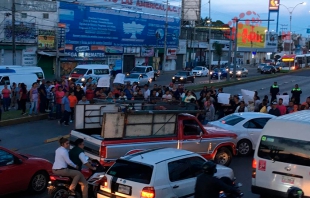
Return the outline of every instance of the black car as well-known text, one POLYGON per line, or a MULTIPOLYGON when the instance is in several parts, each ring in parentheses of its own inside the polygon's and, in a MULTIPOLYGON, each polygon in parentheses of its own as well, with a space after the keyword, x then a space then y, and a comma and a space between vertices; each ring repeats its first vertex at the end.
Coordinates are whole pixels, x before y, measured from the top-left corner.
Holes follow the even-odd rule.
POLYGON ((180 71, 176 73, 172 78, 172 82, 174 83, 176 82, 185 83, 189 81, 193 83, 194 83, 194 79, 196 78, 192 75, 191 76, 191 72, 189 71, 180 71))
POLYGON ((270 65, 268 66, 264 66, 261 71, 261 74, 273 74, 271 73, 275 74, 277 71, 275 67, 270 65))

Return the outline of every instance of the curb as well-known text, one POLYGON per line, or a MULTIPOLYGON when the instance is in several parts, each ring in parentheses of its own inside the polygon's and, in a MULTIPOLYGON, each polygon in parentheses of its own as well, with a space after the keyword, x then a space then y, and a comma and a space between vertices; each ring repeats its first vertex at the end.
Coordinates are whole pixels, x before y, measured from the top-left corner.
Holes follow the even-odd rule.
POLYGON ((69 135, 63 135, 65 136, 60 136, 53 138, 48 139, 43 142, 45 143, 49 143, 57 141, 61 138, 63 137, 64 138, 68 138, 71 136, 69 135))
POLYGON ((6 120, 0 121, 0 125, 1 127, 14 125, 19 124, 30 122, 36 121, 43 120, 48 118, 48 114, 41 114, 43 115, 31 116, 30 118, 30 116, 19 118, 6 120))

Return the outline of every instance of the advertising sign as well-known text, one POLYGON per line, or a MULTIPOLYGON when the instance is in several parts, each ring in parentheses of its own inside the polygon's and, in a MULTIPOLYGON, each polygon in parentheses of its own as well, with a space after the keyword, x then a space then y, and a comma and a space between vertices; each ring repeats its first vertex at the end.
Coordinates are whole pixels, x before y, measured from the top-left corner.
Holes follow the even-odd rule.
POLYGON ((278 37, 277 33, 273 32, 267 32, 265 40, 265 47, 268 48, 276 48, 278 44, 278 37))
POLYGON ((154 55, 154 48, 152 47, 141 47, 141 57, 153 57, 154 55))
POLYGON ((51 36, 39 35, 38 38, 38 49, 55 49, 55 36, 51 36))
POLYGON ((264 48, 265 46, 265 40, 266 34, 265 32, 267 28, 265 27, 258 26, 242 25, 242 28, 238 28, 237 46, 239 47, 252 48, 250 47, 257 48, 264 48))
POLYGON ((186 54, 186 48, 187 50, 186 45, 187 41, 185 40, 179 40, 179 45, 178 49, 177 54, 186 54))
MULTIPOLYGON (((36 25, 35 23, 19 22, 16 21, 15 24, 15 38, 16 42, 29 43, 36 43, 36 36, 37 34, 36 29, 36 25)), ((12 21, 10 20, 5 20, 7 21, 3 22, 4 30, 4 42, 12 42, 12 36, 13 32, 12 21)))
POLYGON ((269 11, 278 11, 279 9, 280 0, 269 0, 269 11))
POLYGON ((173 48, 168 48, 167 51, 167 59, 177 59, 177 49, 173 48))
POLYGON ((36 66, 37 64, 37 53, 36 55, 37 48, 35 47, 26 47, 26 49, 23 49, 22 52, 22 65, 25 66, 36 66))
MULTIPOLYGON (((157 45, 156 33, 159 34, 158 47, 164 47, 164 33, 166 17, 119 10, 114 10, 102 7, 92 7, 69 3, 64 2, 60 2, 60 7, 59 14, 60 22, 66 24, 66 44, 83 45, 124 46, 145 46, 156 47, 157 45)), ((167 46, 170 47, 177 47, 179 34, 180 20, 175 18, 168 18, 168 23, 167 46)))
POLYGON ((66 24, 60 23, 58 23, 58 30, 57 28, 58 34, 58 48, 59 50, 63 50, 65 47, 65 42, 66 28, 66 24))

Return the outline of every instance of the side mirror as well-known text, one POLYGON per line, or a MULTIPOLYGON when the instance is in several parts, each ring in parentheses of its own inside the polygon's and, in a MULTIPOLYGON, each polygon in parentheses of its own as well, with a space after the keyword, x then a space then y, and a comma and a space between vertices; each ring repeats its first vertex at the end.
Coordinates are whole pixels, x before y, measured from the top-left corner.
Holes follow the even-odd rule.
POLYGON ((22 160, 16 157, 14 157, 14 164, 18 164, 18 165, 23 163, 22 160))

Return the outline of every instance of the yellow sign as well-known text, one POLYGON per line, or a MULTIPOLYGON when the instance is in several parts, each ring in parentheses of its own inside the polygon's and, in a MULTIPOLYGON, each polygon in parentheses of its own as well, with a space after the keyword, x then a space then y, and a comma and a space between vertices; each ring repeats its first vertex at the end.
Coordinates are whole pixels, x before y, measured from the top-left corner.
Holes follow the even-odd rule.
POLYGON ((278 11, 279 9, 280 0, 269 0, 269 10, 272 11, 278 11))
POLYGON ((238 28, 237 47, 252 48, 264 48, 265 46, 266 32, 267 28, 265 27, 258 26, 254 26, 239 24, 238 28))
POLYGON ((39 35, 38 38, 38 49, 55 49, 55 36, 51 36, 39 35))

